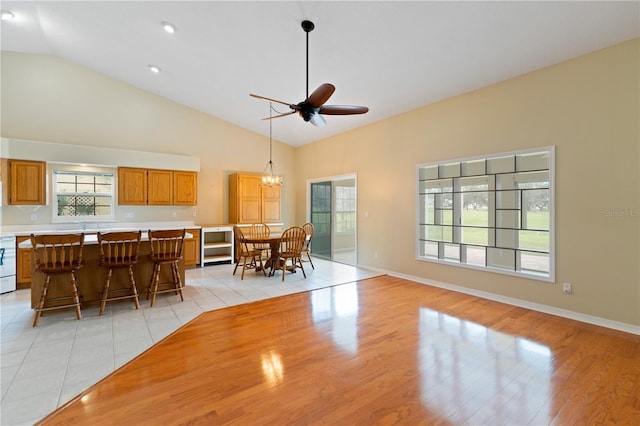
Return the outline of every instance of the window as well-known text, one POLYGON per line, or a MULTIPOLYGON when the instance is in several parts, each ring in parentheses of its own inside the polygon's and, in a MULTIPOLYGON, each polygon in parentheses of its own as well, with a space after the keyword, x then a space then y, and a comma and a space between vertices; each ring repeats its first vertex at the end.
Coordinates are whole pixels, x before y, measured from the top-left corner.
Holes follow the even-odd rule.
POLYGON ((114 172, 61 170, 53 169, 54 221, 61 222, 67 221, 90 220, 94 221, 114 219, 114 172))
POLYGON ((417 253, 418 259, 455 264, 468 267, 489 269, 493 271, 530 277, 548 281, 554 281, 553 256, 553 146, 549 148, 454 161, 417 166, 418 196, 417 253))

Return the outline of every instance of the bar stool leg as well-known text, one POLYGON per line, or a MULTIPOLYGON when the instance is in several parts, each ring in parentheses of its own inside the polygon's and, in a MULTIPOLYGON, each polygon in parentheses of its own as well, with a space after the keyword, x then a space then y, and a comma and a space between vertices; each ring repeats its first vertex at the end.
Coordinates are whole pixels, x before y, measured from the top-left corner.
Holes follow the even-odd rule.
POLYGON ((104 311, 106 305, 110 283, 110 280, 112 276, 112 268, 109 268, 106 280, 106 283, 103 289, 101 300, 101 304, 100 308, 99 315, 102 315, 104 311))
POLYGON ((37 304, 36 312, 34 320, 33 327, 36 327, 42 314, 42 310, 44 307, 45 302, 48 291, 48 289, 51 279, 50 275, 47 275, 46 278, 38 305, 37 304))
POLYGON ((130 264, 128 268, 129 272, 129 277, 131 286, 131 290, 134 295, 134 301, 136 309, 139 309, 139 304, 138 293, 134 277, 132 264, 131 266, 130 264))
POLYGON ((183 301, 184 301, 183 293, 182 284, 179 272, 179 267, 177 263, 172 263, 172 267, 174 278, 174 285, 178 291, 175 293, 179 293, 182 302, 183 301))
POLYGON ((153 307, 156 298, 159 281, 160 269, 160 265, 155 263, 151 281, 150 289, 149 293, 151 294, 151 300, 150 307, 153 307))
POLYGON ((75 270, 71 272, 71 276, 73 291, 73 299, 76 305, 75 307, 77 319, 79 320, 81 319, 81 315, 80 302, 78 288, 76 278, 76 274, 75 270))

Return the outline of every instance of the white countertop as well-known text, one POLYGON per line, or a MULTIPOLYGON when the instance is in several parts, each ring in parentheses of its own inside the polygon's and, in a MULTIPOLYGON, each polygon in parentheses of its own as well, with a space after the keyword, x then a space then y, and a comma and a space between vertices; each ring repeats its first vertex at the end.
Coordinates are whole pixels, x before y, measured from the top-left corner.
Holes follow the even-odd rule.
POLYGON ((71 233, 86 233, 85 240, 91 235, 95 236, 96 232, 108 232, 131 231, 141 230, 146 232, 150 229, 154 230, 177 229, 200 229, 201 227, 191 222, 131 222, 127 223, 123 222, 87 222, 84 230, 80 223, 62 223, 50 224, 28 225, 15 225, 3 226, 0 235, 29 236, 32 234, 71 233))
MULTIPOLYGON (((85 234, 84 245, 98 245, 97 234, 93 233, 88 233, 90 234, 85 234)), ((26 239, 28 240, 23 241, 18 244, 18 248, 23 249, 27 249, 32 248, 31 239, 26 239)), ((142 232, 141 241, 148 241, 148 232, 144 231, 146 232, 142 232)), ((193 235, 187 232, 185 235, 185 239, 189 239, 193 238, 193 235)), ((124 229, 111 230, 117 232, 126 230, 124 229)), ((84 231, 73 232, 76 233, 80 233, 84 231)), ((101 230, 101 232, 106 232, 106 230, 101 230)), ((158 230, 158 228, 154 228, 154 230, 158 230)), ((131 229, 127 229, 128 231, 133 230, 131 229)), ((175 227, 170 229, 176 229, 175 227)), ((139 229, 135 229, 136 232, 139 229)), ((63 233, 60 230, 59 233, 63 233)))

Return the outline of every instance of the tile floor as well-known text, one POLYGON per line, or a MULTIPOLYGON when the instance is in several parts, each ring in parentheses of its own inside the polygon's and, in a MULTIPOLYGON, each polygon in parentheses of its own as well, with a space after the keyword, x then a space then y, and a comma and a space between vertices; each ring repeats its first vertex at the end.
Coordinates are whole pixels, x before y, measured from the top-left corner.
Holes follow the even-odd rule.
POLYGON ((98 306, 83 310, 83 319, 77 322, 73 309, 45 314, 36 328, 31 327, 34 314, 30 307, 30 290, 20 290, 2 295, 0 299, 0 387, 1 391, 0 424, 4 426, 33 424, 55 409, 133 358, 202 312, 273 297, 340 284, 379 275, 375 272, 325 260, 314 258, 315 271, 306 262, 307 280, 299 273, 287 275, 283 284, 279 273, 269 279, 249 270, 241 281, 239 272, 232 276, 233 265, 219 265, 187 270, 184 303, 175 295, 160 295, 152 309, 147 300, 141 300, 141 309, 136 311, 131 301, 108 304, 103 316, 98 316, 98 306))

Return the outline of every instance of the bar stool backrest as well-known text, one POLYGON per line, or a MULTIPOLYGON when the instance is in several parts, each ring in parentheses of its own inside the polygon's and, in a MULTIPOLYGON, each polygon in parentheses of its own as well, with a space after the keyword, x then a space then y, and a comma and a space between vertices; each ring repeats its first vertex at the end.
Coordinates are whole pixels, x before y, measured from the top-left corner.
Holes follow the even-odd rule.
POLYGON ((99 264, 102 266, 128 266, 137 263, 139 259, 139 249, 142 231, 132 231, 130 232, 120 232, 98 233, 97 236, 99 244, 100 255, 99 264))
POLYGON ((182 258, 183 252, 184 240, 186 233, 186 229, 180 230, 166 230, 148 231, 148 236, 150 244, 150 256, 153 261, 160 261, 164 262, 178 260, 182 258))
POLYGON ((82 254, 84 243, 84 233, 79 234, 53 234, 37 235, 31 234, 32 251, 36 270, 46 273, 59 273, 70 272, 78 269, 83 265, 82 254))

